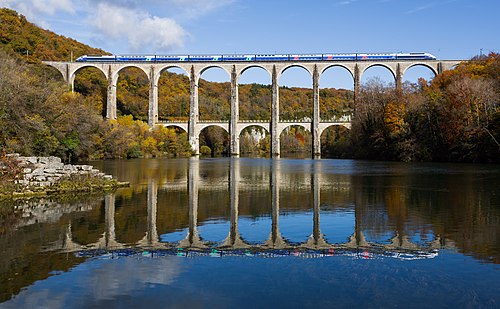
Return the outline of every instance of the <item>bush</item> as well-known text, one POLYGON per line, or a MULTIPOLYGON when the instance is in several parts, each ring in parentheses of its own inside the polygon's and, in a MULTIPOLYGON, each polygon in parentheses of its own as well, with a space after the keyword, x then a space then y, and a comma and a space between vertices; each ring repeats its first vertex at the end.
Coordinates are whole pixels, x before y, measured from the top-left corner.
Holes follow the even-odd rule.
POLYGON ((204 145, 200 147, 200 154, 203 156, 209 156, 211 155, 211 151, 210 147, 204 145))

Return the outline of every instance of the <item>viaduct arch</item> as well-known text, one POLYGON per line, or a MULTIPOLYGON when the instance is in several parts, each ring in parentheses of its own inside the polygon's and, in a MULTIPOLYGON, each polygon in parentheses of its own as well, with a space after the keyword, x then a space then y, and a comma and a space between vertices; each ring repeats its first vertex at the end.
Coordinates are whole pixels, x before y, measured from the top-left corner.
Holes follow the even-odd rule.
POLYGON ((108 81, 106 112, 106 118, 115 120, 117 116, 116 95, 116 85, 120 71, 127 67, 135 67, 145 72, 148 77, 150 85, 148 115, 148 123, 151 127, 155 125, 162 125, 175 126, 187 131, 189 136, 189 141, 195 154, 199 154, 199 133, 209 124, 199 121, 199 99, 198 94, 199 78, 204 71, 212 67, 219 67, 229 74, 231 82, 231 116, 229 121, 221 122, 211 122, 210 125, 216 125, 228 131, 230 135, 230 150, 232 155, 239 155, 239 137, 242 130, 247 127, 254 125, 262 127, 269 131, 271 135, 271 152, 273 156, 279 156, 280 150, 280 135, 284 128, 291 125, 297 125, 309 128, 312 135, 312 151, 315 156, 319 156, 321 152, 320 138, 323 131, 327 128, 334 125, 340 125, 350 128, 350 115, 345 115, 339 119, 322 122, 320 118, 319 97, 319 82, 321 75, 329 68, 335 66, 344 67, 354 78, 354 96, 355 106, 359 103, 360 81, 363 74, 367 69, 373 66, 381 66, 387 68, 394 76, 397 88, 402 89, 402 76, 409 68, 419 65, 427 67, 436 75, 457 65, 461 60, 388 60, 386 61, 288 61, 274 62, 270 61, 248 62, 218 62, 208 63, 192 62, 170 63, 131 63, 109 62, 105 63, 89 62, 57 62, 47 61, 43 63, 59 70, 67 83, 73 90, 76 71, 86 67, 95 67, 103 72, 108 81), (279 108, 279 80, 282 74, 289 68, 295 66, 302 67, 312 75, 313 95, 313 113, 311 121, 291 123, 280 121, 279 108), (272 90, 271 121, 266 123, 258 122, 241 122, 239 117, 238 80, 243 72, 252 67, 258 67, 264 69, 271 77, 272 90), (190 116, 187 122, 164 123, 158 121, 158 82, 162 71, 172 67, 180 68, 188 73, 190 84, 190 116))

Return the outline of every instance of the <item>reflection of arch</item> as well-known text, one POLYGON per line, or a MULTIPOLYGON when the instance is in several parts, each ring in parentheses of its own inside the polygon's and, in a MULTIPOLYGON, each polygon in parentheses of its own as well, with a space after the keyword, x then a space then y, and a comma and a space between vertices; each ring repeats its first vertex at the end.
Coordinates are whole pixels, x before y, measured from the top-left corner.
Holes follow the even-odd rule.
POLYGON ((367 70, 374 67, 381 67, 387 69, 391 74, 395 83, 397 80, 396 75, 397 77, 397 73, 389 66, 385 64, 381 63, 374 63, 364 68, 360 73, 360 81, 362 77, 367 70))
POLYGON ((344 69, 351 75, 353 83, 355 79, 354 74, 351 70, 350 68, 345 65, 341 64, 331 64, 333 65, 326 66, 320 73, 320 81, 321 83, 321 78, 325 72, 329 70, 330 69, 337 67, 344 69))
POLYGON ((436 77, 437 73, 436 69, 432 66, 426 63, 412 63, 412 64, 404 68, 402 72, 402 77, 404 78, 405 73, 410 69, 416 67, 424 67, 430 70, 436 77))

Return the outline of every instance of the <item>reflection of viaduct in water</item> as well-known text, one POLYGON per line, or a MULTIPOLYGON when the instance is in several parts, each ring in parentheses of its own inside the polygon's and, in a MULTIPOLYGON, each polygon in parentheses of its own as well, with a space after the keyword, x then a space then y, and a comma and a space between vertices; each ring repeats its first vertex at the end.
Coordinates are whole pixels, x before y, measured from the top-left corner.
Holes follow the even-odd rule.
MULTIPOLYGON (((152 249, 188 248, 195 249, 219 248, 224 249, 243 249, 247 248, 258 249, 309 249, 313 250, 334 249, 394 250, 415 251, 438 249, 445 247, 445 240, 438 237, 433 241, 425 245, 412 243, 407 235, 401 235, 396 232, 390 243, 386 244, 368 242, 360 226, 359 220, 355 220, 354 232, 345 243, 330 244, 324 238, 320 228, 320 190, 321 184, 320 161, 315 161, 310 179, 313 193, 313 226, 312 233, 306 242, 300 244, 290 243, 282 236, 279 228, 280 208, 281 167, 279 160, 273 160, 270 176, 270 182, 272 201, 272 221, 270 234, 267 240, 261 244, 254 244, 246 243, 241 236, 238 229, 238 214, 240 183, 240 160, 231 158, 230 165, 229 181, 225 184, 225 188, 229 189, 231 205, 230 220, 230 228, 227 236, 220 244, 214 245, 203 241, 198 231, 198 194, 200 184, 199 159, 192 158, 189 165, 189 174, 187 183, 189 195, 189 227, 186 237, 177 243, 160 242, 156 226, 157 216, 157 204, 158 184, 153 180, 149 180, 147 202, 148 218, 147 231, 143 239, 132 245, 119 243, 115 236, 115 198, 113 193, 105 196, 105 212, 106 230, 101 238, 95 243, 87 245, 78 245, 72 239, 70 224, 63 241, 55 245, 55 249, 61 249, 71 251, 98 249, 108 249, 112 250, 133 247, 152 249)), ((178 189, 179 184, 173 184, 173 189, 178 189)), ((161 187, 169 187, 167 184, 161 187)), ((215 190, 221 189, 215 186, 215 190)))

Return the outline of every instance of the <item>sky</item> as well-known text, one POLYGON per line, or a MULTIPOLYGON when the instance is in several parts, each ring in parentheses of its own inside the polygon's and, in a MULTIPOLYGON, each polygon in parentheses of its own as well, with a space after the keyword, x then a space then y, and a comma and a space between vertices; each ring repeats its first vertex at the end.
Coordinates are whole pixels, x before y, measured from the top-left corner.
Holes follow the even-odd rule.
MULTIPOLYGON (((493 51, 500 52, 499 25, 500 0, 333 0, 329 1, 313 0, 304 1, 292 0, 256 0, 252 1, 236 0, 0 0, 2 6, 14 9, 41 27, 72 38, 94 47, 98 47, 115 54, 231 54, 278 53, 395 52, 430 52, 439 59, 468 59, 478 54, 493 51)), ((298 71, 290 73, 293 77, 284 76, 280 84, 293 85, 310 84, 309 77, 295 77, 307 73, 298 71)), ((261 72, 250 74, 257 82, 268 83, 269 77, 261 72)), ((425 69, 421 68, 407 74, 428 78, 433 76, 425 69)), ((389 78, 388 72, 375 70, 364 77, 381 76, 382 80, 389 78)), ((229 80, 224 74, 214 72, 212 80, 229 80)), ((406 80, 417 78, 404 76, 406 80)))

